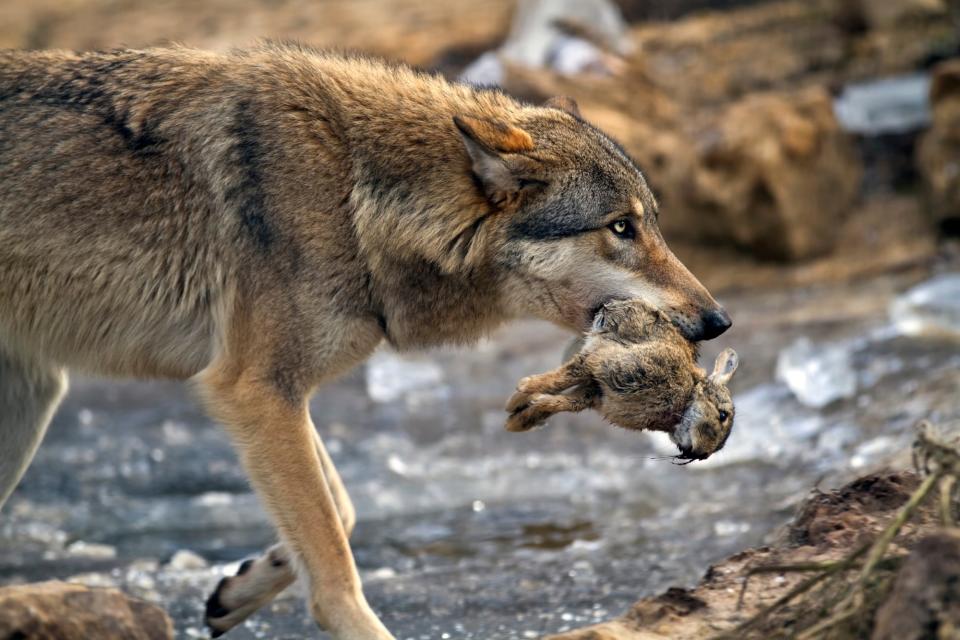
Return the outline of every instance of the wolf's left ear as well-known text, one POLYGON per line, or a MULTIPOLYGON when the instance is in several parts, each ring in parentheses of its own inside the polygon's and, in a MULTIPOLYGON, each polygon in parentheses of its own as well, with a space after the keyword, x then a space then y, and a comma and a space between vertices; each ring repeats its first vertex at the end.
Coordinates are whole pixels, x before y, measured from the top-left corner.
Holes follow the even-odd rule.
POLYGON ((732 348, 727 348, 717 356, 712 373, 709 378, 711 382, 721 385, 726 385, 730 380, 738 368, 739 360, 737 353, 732 348))
POLYGON ((532 150, 534 146, 531 136, 524 130, 506 123, 466 116, 454 116, 453 120, 460 133, 469 156, 472 162, 472 170, 482 185, 488 198, 496 204, 502 204, 520 190, 520 179, 507 156, 532 150))

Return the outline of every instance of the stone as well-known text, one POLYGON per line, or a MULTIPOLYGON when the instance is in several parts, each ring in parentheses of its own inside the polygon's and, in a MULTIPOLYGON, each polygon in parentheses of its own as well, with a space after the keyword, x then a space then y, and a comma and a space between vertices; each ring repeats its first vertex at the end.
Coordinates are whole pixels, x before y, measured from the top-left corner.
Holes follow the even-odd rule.
POLYGON ((917 149, 917 166, 923 181, 930 212, 942 232, 951 235, 960 235, 960 59, 952 59, 939 64, 934 70, 930 91, 932 115, 932 125, 922 138, 917 149))
POLYGON ((888 29, 896 27, 905 20, 937 18, 945 15, 947 11, 947 6, 944 0, 840 0, 837 4, 838 14, 844 24, 854 26, 872 29, 888 29))
POLYGON ((851 138, 839 128, 828 93, 819 87, 795 92, 771 92, 752 95, 733 103, 699 134, 698 154, 686 188, 674 190, 682 200, 672 228, 665 223, 664 232, 697 229, 698 239, 731 243, 758 256, 778 260, 803 260, 830 252, 839 230, 857 197, 863 169, 851 138))
POLYGON ((115 589, 90 587, 57 581, 44 582, 10 586, 0 588, 0 638, 29 638, 33 640, 88 640, 94 638, 123 638, 131 640, 173 640, 173 626, 169 616, 158 606, 126 595, 115 589))

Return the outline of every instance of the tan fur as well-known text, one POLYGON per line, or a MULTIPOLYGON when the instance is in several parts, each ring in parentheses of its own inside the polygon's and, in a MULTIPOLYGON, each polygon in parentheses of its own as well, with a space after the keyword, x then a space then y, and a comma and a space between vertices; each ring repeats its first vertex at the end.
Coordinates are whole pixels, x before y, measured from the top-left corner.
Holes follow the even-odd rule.
MULTIPOLYGON (((82 54, 59 52, 0 52, 0 373, 17 377, 0 395, 0 496, 6 495, 24 471, 64 388, 63 368, 108 375, 192 380, 211 415, 222 421, 291 554, 309 577, 311 613, 339 639, 390 638, 363 598, 341 517, 352 526, 353 510, 305 409, 315 387, 363 361, 384 338, 400 349, 474 340, 511 318, 532 316, 584 331, 598 305, 615 298, 640 297, 669 314, 692 337, 710 337, 730 325, 719 306, 667 248, 656 226, 656 203, 639 171, 616 144, 568 110, 523 104, 495 91, 481 90, 366 59, 322 53, 293 45, 269 45, 223 55, 181 48, 82 54), (636 237, 616 237, 607 226, 617 219, 629 219, 636 237)), ((247 611, 292 576, 292 572, 262 580, 243 600, 247 611)), ((217 632, 243 618, 210 618, 217 632)))
POLYGON ((538 425, 555 413, 595 408, 609 421, 621 427, 637 430, 655 430, 668 432, 681 449, 681 459, 699 460, 710 456, 725 444, 733 425, 734 409, 727 385, 738 364, 736 353, 729 348, 718 356, 713 373, 709 376, 696 364, 696 347, 684 338, 664 314, 638 301, 616 301, 603 306, 581 349, 563 366, 553 371, 520 380, 517 391, 508 402, 507 431, 526 431, 538 425))

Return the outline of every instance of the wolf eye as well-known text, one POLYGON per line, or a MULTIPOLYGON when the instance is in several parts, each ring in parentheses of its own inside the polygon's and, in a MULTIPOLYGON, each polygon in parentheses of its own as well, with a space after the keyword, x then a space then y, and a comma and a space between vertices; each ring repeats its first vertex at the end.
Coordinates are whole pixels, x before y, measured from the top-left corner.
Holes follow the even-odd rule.
POLYGON ((728 419, 729 415, 728 411, 723 410, 719 410, 719 418, 720 422, 724 422, 728 419))
POLYGON ((621 238, 630 239, 634 237, 634 228, 630 221, 626 219, 618 219, 607 226, 614 234, 621 238))

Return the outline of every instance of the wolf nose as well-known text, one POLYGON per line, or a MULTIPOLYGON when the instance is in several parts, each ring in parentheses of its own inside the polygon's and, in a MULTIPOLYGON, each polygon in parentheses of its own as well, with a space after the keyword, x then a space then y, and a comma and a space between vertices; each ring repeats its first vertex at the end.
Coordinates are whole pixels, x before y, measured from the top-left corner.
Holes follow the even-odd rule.
POLYGON ((703 332, 703 339, 710 340, 719 336, 732 326, 732 322, 727 312, 723 308, 718 308, 707 312, 702 316, 703 332))

